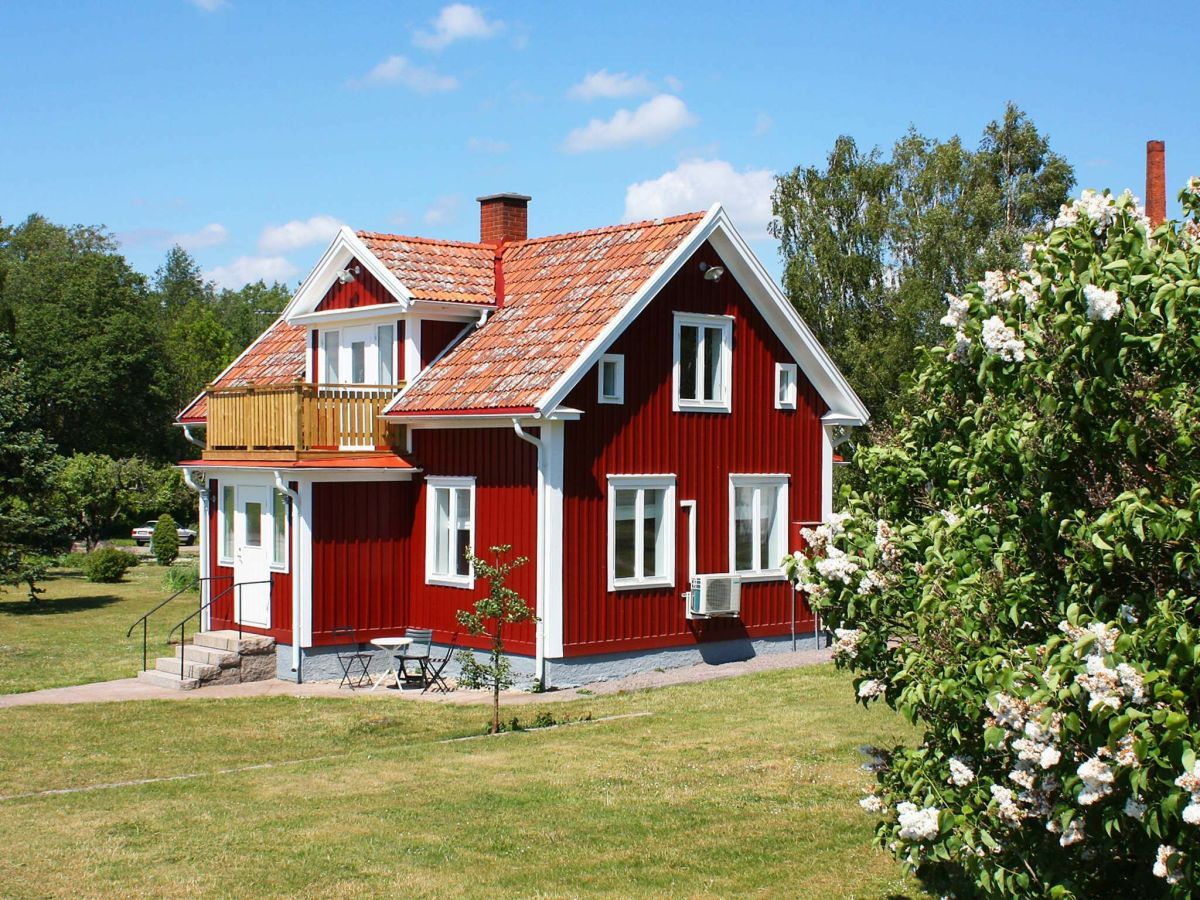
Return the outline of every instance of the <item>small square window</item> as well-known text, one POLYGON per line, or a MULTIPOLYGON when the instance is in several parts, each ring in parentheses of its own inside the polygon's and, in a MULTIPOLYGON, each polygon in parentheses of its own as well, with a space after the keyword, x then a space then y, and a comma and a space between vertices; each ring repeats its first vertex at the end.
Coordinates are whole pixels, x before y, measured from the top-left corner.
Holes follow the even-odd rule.
POLYGON ((775 409, 792 410, 797 409, 797 381, 798 373, 796 364, 778 363, 775 368, 775 409))
POLYGON ((601 357, 598 372, 598 402, 602 404, 621 404, 624 400, 624 355, 609 354, 601 357))

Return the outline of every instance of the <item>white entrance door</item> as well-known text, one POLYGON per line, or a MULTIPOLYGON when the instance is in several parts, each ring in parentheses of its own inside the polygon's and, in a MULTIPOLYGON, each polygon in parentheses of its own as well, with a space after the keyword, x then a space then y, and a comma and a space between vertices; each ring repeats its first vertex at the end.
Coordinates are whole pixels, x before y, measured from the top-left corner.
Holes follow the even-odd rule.
POLYGON ((270 488, 257 486, 238 486, 237 491, 237 506, 235 520, 235 582, 241 586, 234 590, 234 615, 241 624, 265 628, 270 626, 271 605, 269 548, 267 542, 273 533, 271 520, 272 510, 270 488))
POLYGON ((342 334, 340 370, 342 384, 356 385, 375 384, 377 377, 378 361, 376 343, 376 330, 374 326, 344 327, 342 334))

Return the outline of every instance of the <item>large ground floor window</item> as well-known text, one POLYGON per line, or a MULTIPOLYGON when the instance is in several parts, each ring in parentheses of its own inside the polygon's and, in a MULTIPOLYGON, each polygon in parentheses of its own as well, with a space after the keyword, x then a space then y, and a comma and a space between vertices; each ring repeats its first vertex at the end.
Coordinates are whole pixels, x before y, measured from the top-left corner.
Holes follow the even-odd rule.
POLYGON ((787 552, 788 500, 788 479, 786 475, 730 475, 730 564, 733 571, 752 576, 756 575, 771 577, 782 575, 782 561, 787 552))
POLYGON ((426 583, 468 588, 473 586, 473 572, 464 555, 468 549, 474 550, 474 477, 434 477, 428 479, 426 565, 426 583))
POLYGON ((675 578, 675 476, 609 476, 608 507, 608 580, 610 590, 632 589, 653 586, 673 586, 675 578))

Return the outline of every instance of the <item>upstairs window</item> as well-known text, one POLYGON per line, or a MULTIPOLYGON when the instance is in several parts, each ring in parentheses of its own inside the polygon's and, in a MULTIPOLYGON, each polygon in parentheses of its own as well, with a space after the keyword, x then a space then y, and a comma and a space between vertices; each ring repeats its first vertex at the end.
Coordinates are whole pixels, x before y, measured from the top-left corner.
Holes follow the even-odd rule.
POLYGON ((775 408, 783 410, 793 410, 797 408, 797 382, 798 372, 796 364, 777 363, 775 367, 775 408))
POLYGON ((598 402, 602 404, 620 404, 624 402, 624 355, 608 354, 602 356, 599 363, 598 386, 598 402))
POLYGON ((788 480, 786 475, 731 475, 730 480, 730 562, 733 571, 752 576, 782 577, 782 561, 787 552, 788 494, 788 480))
POLYGON ((675 476, 609 476, 608 567, 609 590, 633 589, 658 586, 672 586, 674 582, 675 476))
POLYGON ((377 384, 384 385, 391 385, 396 383, 395 374, 395 359, 396 353, 395 324, 385 324, 377 326, 378 372, 377 384))
POLYGON ((337 329, 330 331, 322 331, 321 336, 323 361, 321 371, 321 382, 327 384, 340 384, 340 368, 339 364, 340 350, 340 333, 337 329))
POLYGON ((473 549, 474 531, 474 478, 443 478, 428 478, 427 514, 426 583, 469 588, 473 586, 473 572, 465 557, 465 550, 473 549))
POLYGON ((674 408, 677 412, 690 410, 724 412, 731 412, 732 338, 732 318, 724 316, 699 315, 676 313, 674 323, 674 408))

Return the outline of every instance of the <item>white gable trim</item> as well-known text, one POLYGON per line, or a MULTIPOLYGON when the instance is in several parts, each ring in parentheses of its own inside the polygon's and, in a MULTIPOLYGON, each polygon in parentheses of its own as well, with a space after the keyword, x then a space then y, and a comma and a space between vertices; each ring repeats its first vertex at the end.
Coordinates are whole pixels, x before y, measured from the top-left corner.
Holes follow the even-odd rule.
POLYGON ((799 365, 801 370, 830 408, 828 416, 846 424, 862 425, 869 419, 869 413, 831 359, 731 223, 720 203, 712 206, 684 242, 675 249, 620 312, 536 405, 543 413, 554 410, 581 379, 659 292, 706 241, 710 241, 728 269, 799 365))
POLYGON ((399 312, 405 311, 413 300, 412 294, 383 262, 379 260, 348 226, 342 226, 327 249, 302 284, 282 314, 283 318, 291 323, 293 318, 313 313, 337 279, 337 275, 353 260, 357 260, 364 269, 376 278, 399 303, 399 312))

